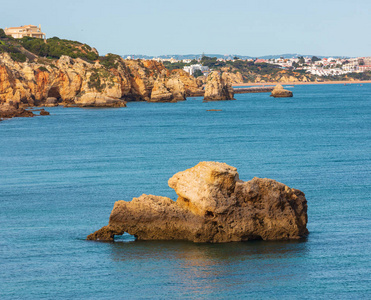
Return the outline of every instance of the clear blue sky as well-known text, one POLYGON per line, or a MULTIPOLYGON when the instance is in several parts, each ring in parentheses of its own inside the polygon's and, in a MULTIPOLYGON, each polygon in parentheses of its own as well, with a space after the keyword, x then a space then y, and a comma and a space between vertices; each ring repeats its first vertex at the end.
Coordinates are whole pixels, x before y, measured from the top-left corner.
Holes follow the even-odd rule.
POLYGON ((189 0, 185 1, 167 0, 109 0, 105 1, 91 0, 40 0, 34 1, 24 0, 0 1, 1 18, 0 23, 1 28, 30 24, 41 25, 48 38, 54 36, 84 42, 96 48, 102 55, 109 52, 119 54, 144 54, 148 55, 213 53, 258 56, 273 54, 295 53, 319 55, 371 56, 371 0, 313 0, 309 1, 291 0, 276 1, 270 0, 189 0))

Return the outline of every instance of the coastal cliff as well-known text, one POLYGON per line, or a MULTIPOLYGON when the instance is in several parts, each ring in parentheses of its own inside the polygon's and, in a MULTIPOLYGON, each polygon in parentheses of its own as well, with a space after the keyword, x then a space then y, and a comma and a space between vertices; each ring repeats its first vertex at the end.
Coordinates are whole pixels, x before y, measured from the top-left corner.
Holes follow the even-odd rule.
POLYGON ((165 101, 184 100, 187 95, 199 92, 201 88, 195 78, 180 70, 169 71, 160 63, 154 61, 124 60, 120 57, 112 55, 110 65, 106 66, 99 61, 91 63, 79 58, 72 59, 66 55, 57 60, 46 63, 34 62, 17 62, 11 59, 10 54, 4 53, 0 55, 0 104, 11 103, 17 103, 24 106, 42 106, 46 104, 49 97, 56 98, 58 103, 68 106, 95 107, 123 107, 127 101, 165 101))
POLYGON ((96 240, 113 241, 115 235, 121 235, 126 232, 141 240, 187 240, 195 242, 209 242, 218 243, 223 242, 244 241, 260 239, 265 240, 278 240, 297 239, 307 235, 307 203, 304 193, 271 179, 254 178, 246 182, 239 180, 237 169, 224 163, 212 162, 201 162, 194 167, 176 174, 168 181, 169 186, 174 189, 179 199, 175 202, 169 198, 145 194, 129 202, 123 201, 116 202, 109 218, 109 224, 87 237, 88 240, 96 240))
POLYGON ((204 100, 208 101, 229 100, 234 100, 234 92, 232 87, 230 83, 226 82, 222 77, 219 72, 215 71, 212 71, 208 76, 206 80, 204 99, 204 100))

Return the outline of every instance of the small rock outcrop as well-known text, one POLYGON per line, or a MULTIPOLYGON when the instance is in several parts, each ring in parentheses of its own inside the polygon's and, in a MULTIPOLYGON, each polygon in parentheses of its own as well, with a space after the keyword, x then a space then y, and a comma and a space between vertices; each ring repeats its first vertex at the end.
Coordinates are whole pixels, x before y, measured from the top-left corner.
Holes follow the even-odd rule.
POLYGON ((282 85, 279 84, 275 86, 270 96, 277 98, 284 97, 293 97, 293 93, 291 91, 287 90, 284 89, 282 85))
POLYGON ((9 119, 15 117, 32 117, 36 115, 32 112, 23 108, 19 107, 18 103, 13 103, 11 100, 10 102, 2 104, 0 104, 0 121, 4 120, 5 119, 9 119))
POLYGON ((260 239, 265 240, 278 240, 297 239, 307 235, 307 203, 304 193, 271 179, 254 178, 247 182, 239 180, 237 169, 224 163, 214 162, 201 162, 194 167, 176 174, 168 180, 169 186, 176 191, 178 198, 176 202, 169 198, 144 194, 130 202, 122 201, 116 202, 110 216, 109 224, 87 237, 88 240, 114 241, 114 235, 121 235, 126 232, 141 240, 186 240, 196 242, 209 242, 216 243, 223 242, 244 241, 260 239))
POLYGON ((225 82, 219 72, 215 71, 212 71, 208 76, 206 80, 204 99, 204 100, 208 101, 227 100, 234 100, 234 92, 232 86, 228 83, 225 82))
POLYGON ((40 112, 40 116, 44 116, 49 115, 51 114, 47 111, 43 109, 41 109, 40 112))

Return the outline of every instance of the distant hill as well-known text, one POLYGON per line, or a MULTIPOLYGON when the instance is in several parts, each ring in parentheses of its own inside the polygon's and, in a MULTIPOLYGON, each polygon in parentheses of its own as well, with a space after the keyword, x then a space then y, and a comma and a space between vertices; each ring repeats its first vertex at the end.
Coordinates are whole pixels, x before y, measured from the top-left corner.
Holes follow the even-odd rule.
POLYGON ((256 59, 254 58, 263 59, 277 59, 281 57, 286 58, 295 58, 303 56, 304 57, 310 57, 315 56, 319 58, 331 57, 338 58, 349 58, 345 56, 330 56, 314 55, 292 54, 267 55, 257 57, 240 55, 238 54, 224 54, 226 55, 218 54, 194 54, 180 55, 176 54, 170 55, 164 55, 154 56, 135 54, 127 54, 121 56, 125 58, 129 56, 138 59, 150 59, 154 58, 168 59, 173 58, 178 60, 189 59, 201 59, 203 55, 209 57, 214 57, 228 59, 232 59, 235 57, 242 59, 256 59))

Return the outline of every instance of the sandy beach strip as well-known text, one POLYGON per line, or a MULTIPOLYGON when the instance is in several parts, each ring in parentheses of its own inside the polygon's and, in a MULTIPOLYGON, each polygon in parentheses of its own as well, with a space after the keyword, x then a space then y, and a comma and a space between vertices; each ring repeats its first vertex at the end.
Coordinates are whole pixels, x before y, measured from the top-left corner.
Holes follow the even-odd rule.
POLYGON ((266 86, 275 85, 279 84, 287 86, 288 85, 308 85, 327 84, 341 84, 345 85, 352 84, 358 84, 371 83, 371 79, 366 81, 333 81, 313 82, 277 82, 257 83, 245 83, 235 84, 231 85, 234 87, 249 86, 266 86))

